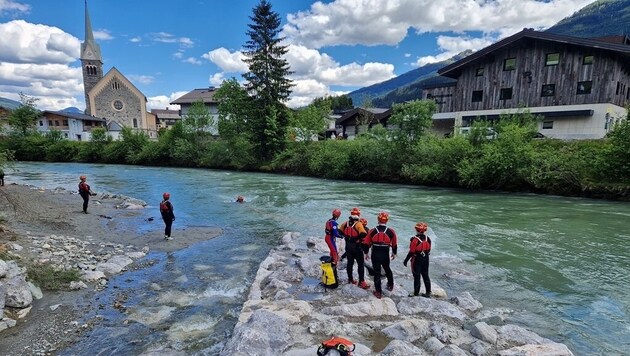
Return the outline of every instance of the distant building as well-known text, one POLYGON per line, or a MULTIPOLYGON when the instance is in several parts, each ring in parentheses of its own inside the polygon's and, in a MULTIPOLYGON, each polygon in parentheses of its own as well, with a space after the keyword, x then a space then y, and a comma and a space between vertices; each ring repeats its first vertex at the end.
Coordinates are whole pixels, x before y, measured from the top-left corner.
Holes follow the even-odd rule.
POLYGON ((388 128, 387 123, 392 113, 392 109, 380 108, 355 108, 344 112, 338 120, 337 118, 336 125, 338 128, 338 134, 342 135, 343 138, 352 140, 357 136, 368 131, 368 129, 376 125, 380 124, 386 128, 388 128))
POLYGON ((167 108, 163 110, 161 109, 152 109, 151 112, 155 117, 156 125, 157 129, 159 130, 163 128, 170 128, 176 124, 177 122, 181 120, 180 111, 178 110, 171 110, 167 108))
POLYGON ((195 89, 180 97, 169 104, 173 105, 175 104, 180 105, 180 118, 185 119, 192 105, 197 102, 203 102, 210 115, 212 116, 212 121, 207 130, 214 135, 218 135, 218 101, 214 100, 214 95, 218 89, 211 87, 207 88, 195 89))
POLYGON ((95 128, 102 128, 106 129, 106 120, 94 117, 86 114, 60 111, 59 111, 42 111, 42 117, 38 119, 37 126, 38 131, 43 132, 48 132, 52 130, 57 130, 63 133, 64 137, 70 140, 77 141, 87 141, 91 140, 91 131, 95 128))
POLYGON ((615 122, 626 116, 625 106, 630 103, 630 41, 627 37, 609 38, 603 40, 579 38, 525 29, 439 70, 439 75, 458 80, 457 82, 423 89, 422 98, 437 100, 438 112, 433 116, 435 130, 448 135, 470 125, 474 120, 481 119, 495 120, 503 113, 514 113, 524 107, 544 119, 539 124, 539 132, 547 137, 565 139, 585 139, 602 138, 611 130, 615 122))

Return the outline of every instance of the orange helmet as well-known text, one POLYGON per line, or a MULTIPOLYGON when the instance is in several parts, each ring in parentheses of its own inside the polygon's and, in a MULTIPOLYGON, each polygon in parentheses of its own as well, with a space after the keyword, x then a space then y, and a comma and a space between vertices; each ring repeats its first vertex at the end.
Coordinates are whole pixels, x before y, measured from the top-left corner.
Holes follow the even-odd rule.
POLYGON ((80 178, 80 180, 83 180, 81 181, 86 180, 86 176, 85 175, 81 175, 80 178))
POLYGON ((170 198, 170 193, 166 192, 164 193, 163 194, 163 198, 166 200, 170 198))
POLYGON ((380 212, 377 217, 378 223, 387 223, 389 219, 389 214, 386 212, 380 212))
POLYGON ((365 227, 367 227, 368 223, 367 219, 363 218, 360 219, 361 224, 365 227))
POLYGON ((428 227, 428 225, 427 224, 423 222, 420 222, 415 225, 415 230, 418 232, 423 233, 427 231, 428 227))
POLYGON ((355 207, 350 211, 350 212, 351 215, 356 216, 360 216, 361 214, 361 212, 359 208, 355 207))
POLYGON ((336 208, 332 212, 332 216, 335 218, 337 218, 341 216, 341 210, 336 208))

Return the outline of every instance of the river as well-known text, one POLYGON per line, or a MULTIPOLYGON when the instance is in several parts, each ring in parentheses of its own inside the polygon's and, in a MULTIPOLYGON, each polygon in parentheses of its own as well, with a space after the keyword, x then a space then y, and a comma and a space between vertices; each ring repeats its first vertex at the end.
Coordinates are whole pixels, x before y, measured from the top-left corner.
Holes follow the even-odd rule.
MULTIPOLYGON (((486 307, 511 309, 509 322, 519 324, 541 335, 566 344, 576 354, 625 354, 630 348, 630 297, 627 292, 630 281, 630 203, 526 194, 486 193, 397 185, 327 180, 280 175, 212 170, 67 163, 17 163, 15 172, 7 169, 7 183, 15 182, 50 188, 61 187, 75 191, 79 175, 86 174, 94 191, 126 194, 146 201, 151 205, 144 211, 145 217, 158 216, 157 207, 163 191, 170 191, 176 211, 175 238, 178 226, 217 226, 224 230, 222 236, 174 253, 150 253, 146 258, 148 267, 116 277, 98 297, 102 303, 128 290, 126 306, 140 314, 152 315, 158 305, 170 305, 169 317, 148 327, 134 321, 125 325, 126 316, 110 307, 97 311, 103 319, 102 325, 65 353, 135 354, 166 345, 192 353, 216 354, 233 328, 242 303, 260 262, 285 231, 297 231, 310 236, 323 236, 323 226, 333 208, 342 208, 344 220, 352 206, 359 206, 372 227, 380 210, 387 210, 391 217, 389 225, 397 230, 403 244, 398 255, 405 256, 407 236, 412 236, 415 221, 427 221, 435 238, 431 271, 432 280, 452 295, 467 290, 486 307), (246 204, 231 203, 238 194, 246 197, 246 204)), ((138 230, 159 235, 160 221, 154 225, 138 226, 138 230)), ((395 268, 404 268, 395 261, 395 268)))

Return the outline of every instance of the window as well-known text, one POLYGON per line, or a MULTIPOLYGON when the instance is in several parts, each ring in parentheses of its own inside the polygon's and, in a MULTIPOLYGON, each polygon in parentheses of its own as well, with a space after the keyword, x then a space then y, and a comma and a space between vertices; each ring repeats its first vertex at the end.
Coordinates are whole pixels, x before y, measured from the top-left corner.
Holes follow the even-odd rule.
POLYGON ((67 132, 65 132, 64 135, 65 138, 68 138, 69 137, 67 132))
POLYGON ((43 126, 43 121, 41 120, 39 120, 39 126, 43 126))
POLYGON ((134 118, 133 121, 133 127, 136 128, 138 127, 138 123, 137 119, 134 118))
POLYGON ((478 76, 483 76, 484 74, 484 69, 482 66, 481 68, 477 68, 475 74, 475 76, 480 77, 478 76))
POLYGON ((59 126, 59 121, 57 120, 55 120, 54 124, 56 125, 54 126, 59 126))
POLYGON ((509 88, 501 88, 500 91, 500 100, 508 100, 512 99, 512 89, 511 87, 509 88))
POLYGON ((560 56, 560 54, 558 53, 547 53, 546 56, 545 65, 548 66, 554 66, 559 64, 560 56))
POLYGON ((433 95, 431 93, 427 93, 426 98, 428 100, 433 98, 433 95))
POLYGON ((68 120, 63 120, 63 126, 68 126, 68 120))
POLYGON ((543 121, 542 125, 542 129, 553 129, 553 121, 543 121))
POLYGON ((588 94, 592 93, 591 92, 592 86, 592 81, 580 81, 579 83, 578 81, 577 91, 577 95, 588 94))
POLYGON ((479 90, 475 90, 473 91, 472 92, 472 102, 481 102, 483 98, 483 91, 479 90))
POLYGON ((583 65, 592 65, 594 61, 594 56, 590 55, 587 55, 583 57, 583 65))
POLYGON ((516 68, 516 58, 508 58, 504 60, 503 66, 503 70, 506 71, 515 70, 516 68))
POLYGON ((116 100, 113 102, 113 106, 115 110, 120 111, 123 109, 124 105, 122 101, 120 100, 116 100))
POLYGON ((616 88, 616 95, 619 95, 621 87, 621 84, 618 80, 616 88))
POLYGON ((85 124, 85 126, 91 126, 94 124, 90 121, 86 121, 85 124))
POLYGON ((112 82, 112 89, 117 90, 121 89, 120 88, 120 84, 116 81, 112 82))
POLYGON ((547 97, 554 96, 555 94, 555 84, 543 84, 542 87, 541 93, 541 97, 547 97))
POLYGON ((52 120, 48 120, 48 126, 53 126, 53 121, 52 120))

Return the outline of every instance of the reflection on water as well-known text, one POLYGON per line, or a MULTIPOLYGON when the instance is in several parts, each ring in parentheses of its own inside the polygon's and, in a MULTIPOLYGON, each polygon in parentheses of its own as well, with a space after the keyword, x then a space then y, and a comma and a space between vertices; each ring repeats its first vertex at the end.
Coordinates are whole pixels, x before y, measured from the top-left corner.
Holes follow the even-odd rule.
POLYGON ((515 310, 509 319, 554 340, 566 343, 577 354, 623 354, 630 345, 630 300, 625 291, 630 282, 630 249, 627 221, 630 205, 626 203, 531 195, 473 193, 460 191, 382 184, 335 181, 277 175, 189 169, 101 165, 22 163, 17 165, 19 172, 8 172, 7 180, 51 188, 60 187, 76 191, 77 177, 86 173, 94 190, 125 194, 147 201, 151 207, 144 212, 147 216, 157 216, 156 207, 164 190, 170 192, 177 214, 177 225, 218 226, 225 232, 217 238, 171 254, 152 253, 145 258, 156 260, 154 265, 113 279, 100 298, 107 301, 120 291, 130 291, 126 306, 135 310, 147 310, 156 323, 131 321, 123 328, 123 322, 129 317, 116 310, 98 311, 105 316, 104 327, 94 331, 93 335, 66 352, 79 353, 83 350, 109 350, 105 340, 115 337, 121 340, 115 352, 137 353, 160 344, 190 351, 216 352, 234 324, 250 283, 260 262, 285 231, 295 231, 314 236, 322 236, 324 223, 333 208, 340 207, 346 216, 352 206, 361 207, 365 217, 373 223, 380 209, 391 213, 390 225, 398 231, 401 241, 412 235, 415 221, 427 221, 435 234, 432 278, 452 295, 467 289, 485 305, 515 310), (246 204, 231 203, 237 195, 246 196, 246 204))

